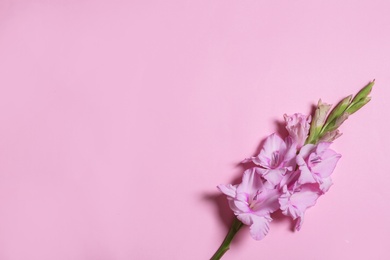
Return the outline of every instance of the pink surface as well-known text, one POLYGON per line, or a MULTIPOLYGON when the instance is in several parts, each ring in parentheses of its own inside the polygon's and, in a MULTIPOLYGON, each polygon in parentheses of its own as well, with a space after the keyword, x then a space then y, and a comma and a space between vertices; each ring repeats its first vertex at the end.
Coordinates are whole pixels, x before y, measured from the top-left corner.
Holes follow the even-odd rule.
POLYGON ((218 195, 216 185, 241 179, 242 168, 236 165, 244 158, 255 154, 261 140, 276 130, 285 113, 308 113, 318 98, 334 103, 364 86, 369 80, 376 79, 372 101, 342 126, 344 134, 332 147, 343 155, 333 176, 335 184, 307 213, 301 232, 290 232, 290 222, 282 217, 272 223, 269 235, 263 241, 253 241, 246 228, 241 231, 224 259, 390 259, 388 243, 390 232, 390 177, 388 168, 390 75, 390 5, 388 1, 267 1, 20 1, 1 0, 0 5, 0 260, 55 260, 188 259, 208 259, 222 242, 232 217, 224 198, 218 195))

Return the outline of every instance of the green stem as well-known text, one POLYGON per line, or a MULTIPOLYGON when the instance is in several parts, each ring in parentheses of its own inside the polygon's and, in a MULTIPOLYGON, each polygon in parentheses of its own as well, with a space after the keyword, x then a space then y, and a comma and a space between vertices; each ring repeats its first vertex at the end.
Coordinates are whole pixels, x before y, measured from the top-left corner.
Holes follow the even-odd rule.
POLYGON ((212 257, 210 260, 218 260, 229 250, 230 246, 230 244, 236 234, 240 229, 243 225, 243 223, 236 218, 235 218, 229 231, 221 245, 216 252, 212 257))

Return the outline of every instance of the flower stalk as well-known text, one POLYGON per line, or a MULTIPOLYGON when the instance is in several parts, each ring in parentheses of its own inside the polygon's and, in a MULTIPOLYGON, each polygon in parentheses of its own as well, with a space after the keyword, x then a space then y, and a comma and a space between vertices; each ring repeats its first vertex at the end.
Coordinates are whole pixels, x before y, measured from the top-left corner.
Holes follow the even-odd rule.
POLYGON ((230 246, 231 243, 234 237, 241 228, 243 225, 244 224, 235 217, 233 222, 228 233, 225 238, 221 245, 216 252, 211 258, 210 260, 218 260, 229 250, 230 246))

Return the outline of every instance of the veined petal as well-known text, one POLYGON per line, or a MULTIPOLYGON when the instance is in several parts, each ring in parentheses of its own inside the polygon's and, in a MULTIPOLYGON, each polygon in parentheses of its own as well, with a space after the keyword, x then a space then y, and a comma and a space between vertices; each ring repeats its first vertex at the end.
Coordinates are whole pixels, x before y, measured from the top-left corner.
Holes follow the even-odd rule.
POLYGON ((307 208, 314 206, 321 193, 320 188, 319 190, 318 184, 307 184, 300 186, 298 190, 294 191, 289 191, 285 185, 283 188, 283 195, 280 196, 279 201, 283 215, 291 216, 294 219, 298 218, 303 216, 307 208))
POLYGON ((278 185, 284 176, 285 172, 286 174, 286 169, 282 168, 283 169, 265 169, 260 168, 256 169, 256 173, 257 172, 273 186, 274 186, 278 185))
POLYGON ((261 166, 268 168, 272 168, 276 167, 282 162, 282 158, 281 158, 286 152, 286 145, 282 138, 277 135, 275 133, 271 135, 266 139, 262 149, 258 157, 261 162, 261 166))
POLYGON ((341 155, 336 153, 332 150, 329 149, 323 152, 321 159, 322 159, 320 163, 314 165, 311 169, 311 170, 322 178, 324 178, 329 177, 334 170, 338 161, 341 157, 341 155))
POLYGON ((280 207, 279 202, 278 200, 280 195, 280 191, 277 189, 264 189, 263 193, 258 194, 257 199, 253 205, 252 208, 253 215, 254 214, 258 216, 265 216, 275 211, 280 207))
POLYGON ((296 170, 298 171, 291 172, 287 172, 281 181, 279 185, 280 189, 281 188, 284 186, 290 187, 296 184, 298 179, 300 175, 300 170, 296 170))
POLYGON ((306 164, 306 163, 300 154, 298 154, 296 158, 297 163, 301 172, 300 171, 300 175, 298 179, 298 183, 300 184, 311 183, 315 183, 316 181, 314 178, 312 173, 306 164))
POLYGON ((298 192, 294 192, 290 199, 290 203, 301 212, 304 213, 307 208, 314 206, 321 193, 317 184, 307 184, 301 186, 299 191, 298 192))

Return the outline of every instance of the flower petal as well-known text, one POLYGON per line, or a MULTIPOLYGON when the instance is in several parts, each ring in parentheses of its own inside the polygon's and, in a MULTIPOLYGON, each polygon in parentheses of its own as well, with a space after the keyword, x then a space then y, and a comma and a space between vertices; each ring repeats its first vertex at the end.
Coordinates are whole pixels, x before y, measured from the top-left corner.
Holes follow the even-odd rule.
POLYGON ((278 185, 284 176, 285 172, 286 174, 286 169, 269 169, 257 168, 256 171, 258 173, 272 185, 270 186, 274 186, 278 185))
POLYGON ((255 216, 252 216, 252 224, 250 227, 250 233, 252 237, 256 240, 260 240, 262 239, 268 234, 269 230, 269 224, 272 219, 268 216, 262 217, 255 216))
POLYGON ((323 178, 329 177, 331 175, 335 168, 339 159, 341 158, 341 155, 336 153, 332 150, 328 149, 323 154, 321 163, 319 163, 312 167, 312 171, 323 178))
POLYGON ((285 143, 281 137, 280 137, 275 133, 271 134, 273 135, 268 136, 258 157, 261 163, 260 165, 266 168, 273 168, 278 165, 282 162, 280 156, 285 154, 287 148, 285 143))
POLYGON ((333 184, 331 177, 326 177, 328 178, 323 178, 321 183, 320 184, 320 188, 323 193, 327 192, 333 184))
POLYGON ((244 172, 242 180, 242 183, 237 186, 237 193, 243 193, 248 194, 248 195, 257 193, 258 190, 262 190, 263 186, 263 182, 260 177, 255 171, 255 168, 250 168, 244 172))
POLYGON ((223 184, 217 186, 217 188, 223 193, 229 197, 234 198, 236 195, 236 187, 230 184, 226 185, 221 185, 223 184))
POLYGON ((264 191, 258 194, 257 199, 252 207, 252 213, 258 216, 265 216, 279 209, 280 205, 278 200, 281 194, 279 190, 277 189, 269 189, 271 190, 264 189, 264 191))

